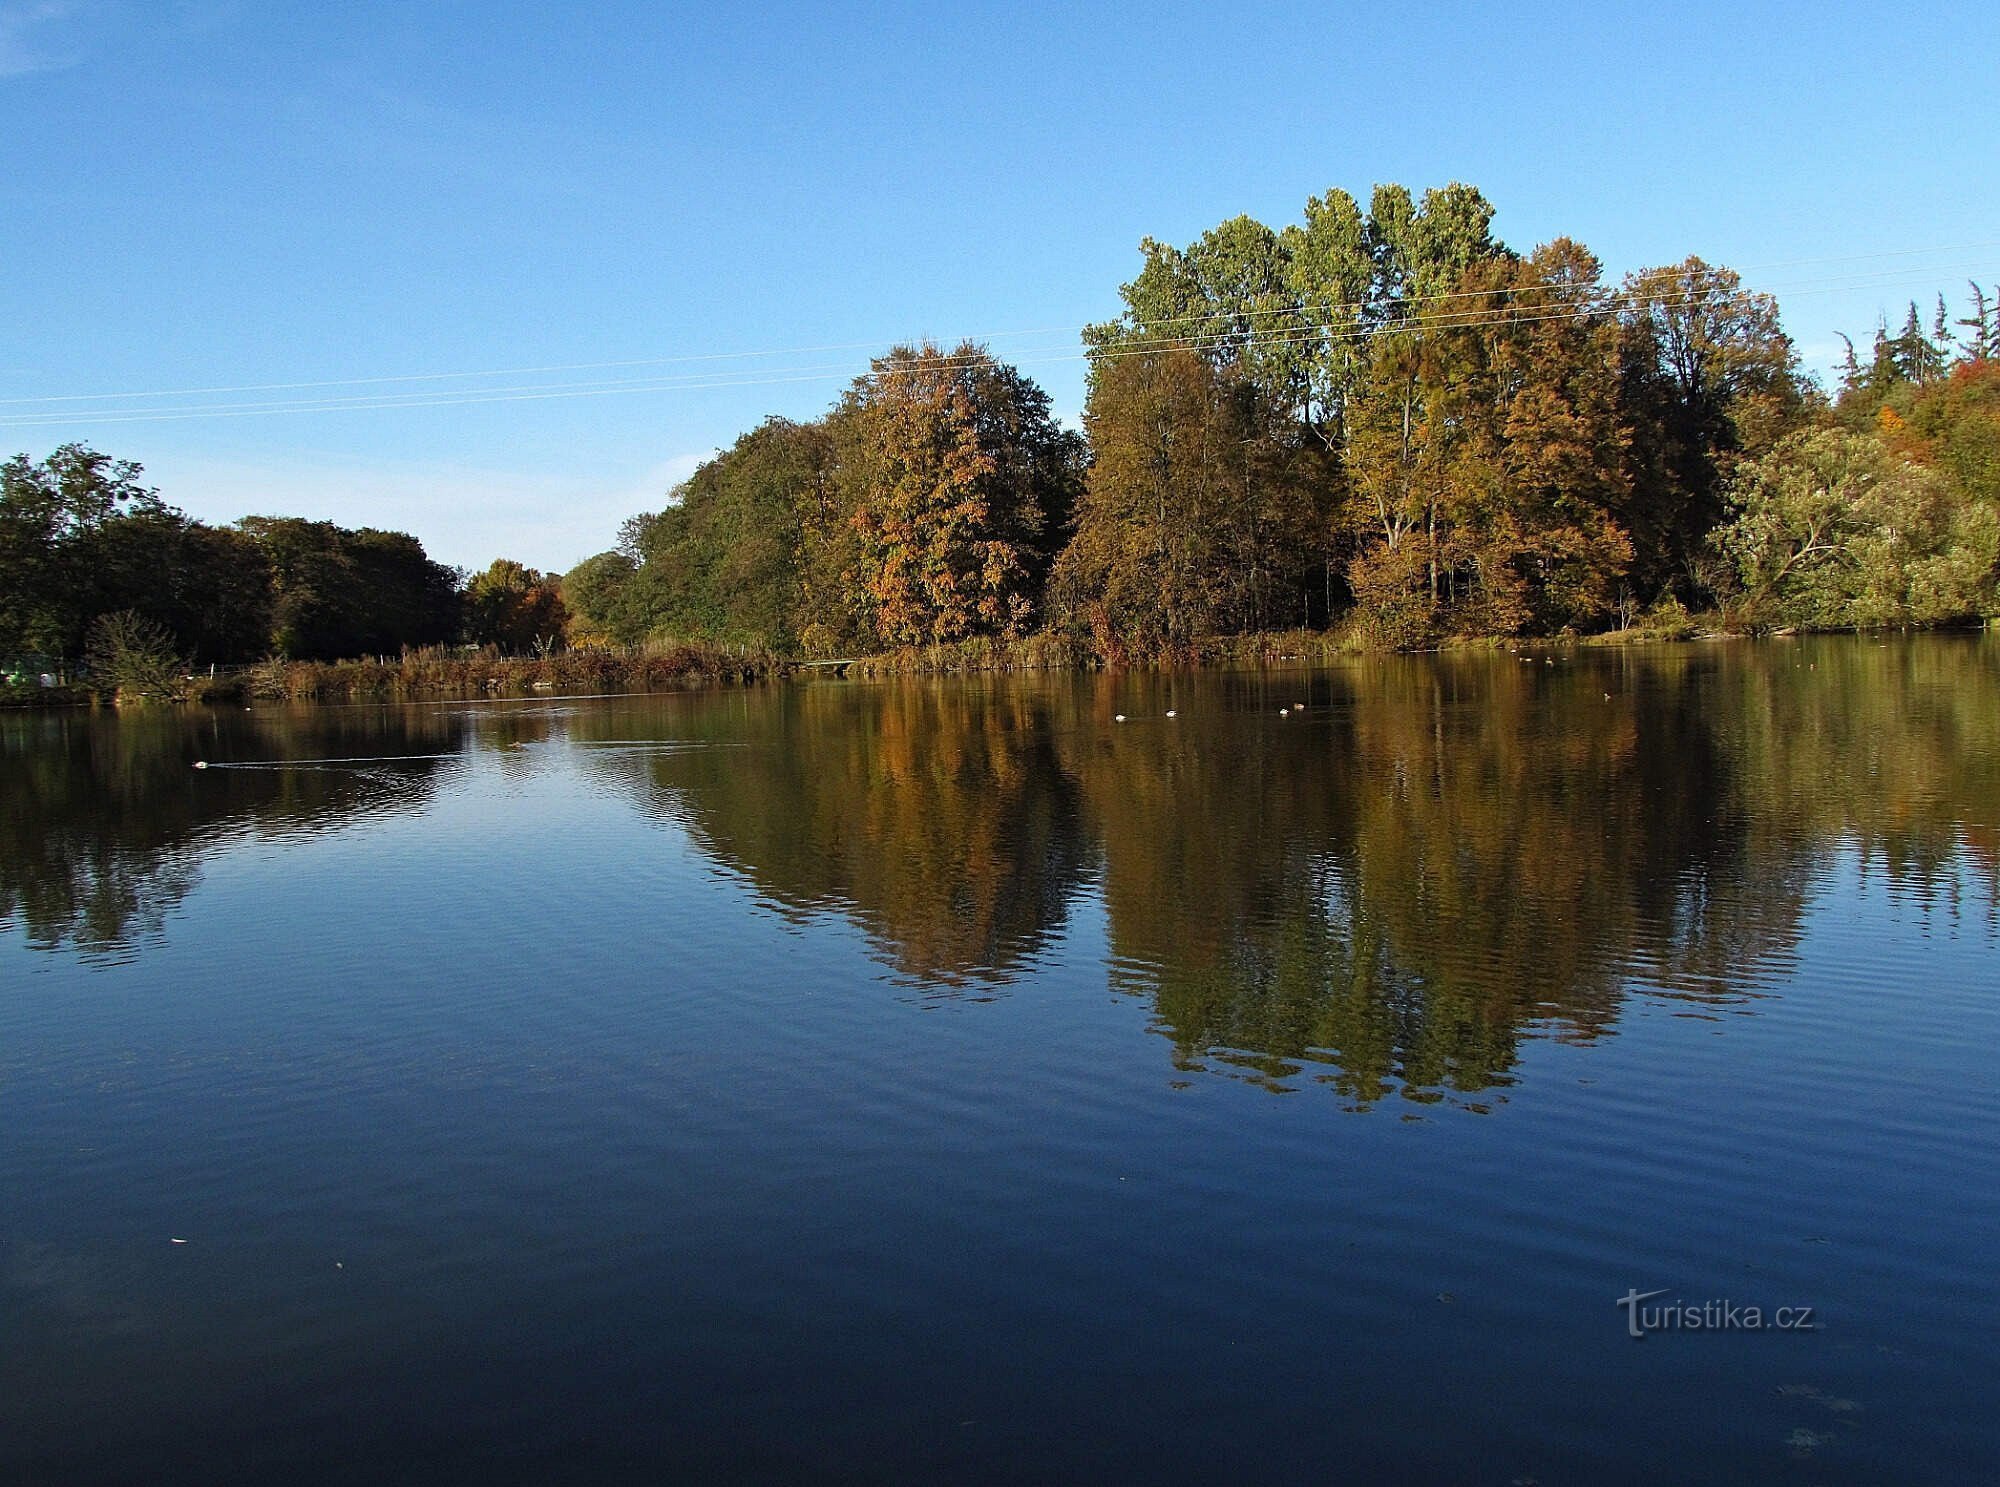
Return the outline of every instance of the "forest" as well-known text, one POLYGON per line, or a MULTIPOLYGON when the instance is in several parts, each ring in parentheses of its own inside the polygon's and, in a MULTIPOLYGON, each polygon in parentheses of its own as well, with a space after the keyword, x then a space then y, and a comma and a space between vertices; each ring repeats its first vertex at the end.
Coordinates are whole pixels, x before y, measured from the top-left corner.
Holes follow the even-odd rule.
POLYGON ((574 634, 627 641, 663 634, 754 644, 787 654, 842 656, 1043 635, 1106 663, 1188 659, 1213 637, 1305 628, 1365 649, 1430 647, 1456 638, 1577 635, 1614 630, 1687 633, 1697 612, 1729 630, 1950 624, 2000 612, 2000 311, 1976 284, 1969 313, 1879 328, 1866 364, 1855 352, 1831 395, 1803 374, 1774 300, 1697 257, 1607 283, 1597 258, 1566 237, 1521 254, 1492 236, 1493 205, 1470 186, 1376 188, 1368 204, 1332 190, 1281 231, 1239 216, 1182 249, 1148 239, 1119 317, 1085 331, 1090 370, 1081 437, 1060 425, 1036 386, 976 344, 893 347, 816 422, 770 419, 695 472, 660 511, 632 518, 617 545, 564 577, 574 634))
POLYGON ((519 653, 560 643, 568 622, 557 579, 505 559, 472 576, 430 560, 419 540, 407 534, 287 517, 252 516, 225 527, 192 520, 142 483, 140 467, 72 443, 37 461, 22 453, 0 466, 0 659, 14 668, 75 664, 109 640, 158 653, 181 665, 246 662, 270 657, 329 660, 465 642, 519 653))
POLYGON ((1332 189, 1281 230, 1238 216, 1182 248, 1147 239, 1117 317, 1085 329, 1089 389, 1079 431, 1062 425, 1042 388, 978 344, 892 346, 816 421, 766 420, 621 529, 615 546, 557 577, 504 558, 473 576, 434 563, 413 536, 275 516, 207 526, 167 505, 132 465, 78 445, 0 465, 0 658, 80 659, 121 638, 195 663, 357 657, 454 644, 515 654, 702 642, 803 659, 1046 641, 1061 655, 1112 664, 1191 660, 1216 638, 1311 630, 1349 649, 1422 649, 1462 639, 1948 625, 2000 614, 2000 303, 1977 283, 1957 317, 1943 298, 1849 355, 1833 390, 1804 375, 1774 300, 1697 257, 1607 282, 1598 259, 1567 237, 1521 253, 1492 235, 1493 205, 1472 186, 1378 187, 1366 203, 1332 189))

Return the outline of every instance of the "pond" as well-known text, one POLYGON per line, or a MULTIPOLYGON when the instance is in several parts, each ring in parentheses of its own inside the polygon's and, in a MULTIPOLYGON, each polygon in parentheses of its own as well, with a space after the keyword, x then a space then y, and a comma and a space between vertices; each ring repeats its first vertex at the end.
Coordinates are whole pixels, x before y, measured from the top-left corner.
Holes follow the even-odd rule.
POLYGON ((1000 1481, 1964 1482, 2000 1474, 1992 1411, 2000 1193, 2000 643, 1980 635, 1379 658, 1325 670, 809 682, 688 695, 0 718, 0 1481, 1000 1481))

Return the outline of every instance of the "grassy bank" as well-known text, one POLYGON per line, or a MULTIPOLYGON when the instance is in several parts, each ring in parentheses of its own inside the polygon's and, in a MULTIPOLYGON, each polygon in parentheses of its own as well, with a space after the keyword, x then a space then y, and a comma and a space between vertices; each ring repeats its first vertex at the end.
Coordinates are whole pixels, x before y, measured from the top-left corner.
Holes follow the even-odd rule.
MULTIPOLYGON (((1086 639, 1043 633, 1012 641, 976 639, 949 644, 909 648, 856 659, 846 669, 852 677, 876 677, 935 674, 1137 668, 1241 668, 1327 665, 1347 657, 1390 654, 1409 649, 1389 643, 1364 622, 1350 622, 1326 631, 1300 629, 1207 637, 1155 652, 1122 651, 1107 657, 1086 639)), ((1621 644, 1684 640, 1727 632, 1717 616, 1687 616, 1668 623, 1647 622, 1604 635, 1543 637, 1450 637, 1425 650, 1461 650, 1559 644, 1621 644)))
MULTIPOLYGON (((356 701, 643 693, 744 685, 796 675, 833 675, 832 663, 794 662, 763 652, 693 643, 655 644, 621 650, 581 650, 540 657, 512 657, 438 649, 399 656, 334 662, 271 660, 216 677, 190 676, 172 697, 109 696, 82 682, 59 688, 0 685, 0 708, 148 702, 238 704, 260 701, 356 701)), ((861 679, 905 676, 1136 669, 1295 667, 1329 665, 1345 658, 1398 652, 1359 624, 1327 631, 1289 630, 1204 638, 1159 654, 1104 657, 1086 638, 1045 632, 1010 640, 979 638, 854 658, 837 664, 839 673, 861 679)), ((1451 637, 1427 650, 1536 649, 1558 646, 1617 647, 1811 632, 1743 625, 1720 613, 1651 614, 1631 627, 1596 634, 1537 637, 1451 637)))
POLYGON ((172 674, 172 680, 144 689, 94 687, 87 679, 62 687, 0 685, 0 706, 41 707, 98 704, 242 704, 258 701, 361 701, 674 691, 752 683, 785 674, 788 664, 768 653, 693 643, 669 643, 615 650, 579 650, 538 657, 515 657, 440 648, 409 652, 397 658, 367 658, 334 662, 273 659, 216 676, 172 674))
POLYGON ((473 697, 522 697, 545 693, 576 694, 668 691, 750 683, 782 674, 785 664, 769 654, 691 643, 678 643, 617 650, 576 650, 536 658, 437 650, 412 651, 401 657, 335 662, 269 661, 209 686, 208 695, 197 700, 224 700, 214 690, 233 686, 243 697, 260 700, 348 700, 473 697))

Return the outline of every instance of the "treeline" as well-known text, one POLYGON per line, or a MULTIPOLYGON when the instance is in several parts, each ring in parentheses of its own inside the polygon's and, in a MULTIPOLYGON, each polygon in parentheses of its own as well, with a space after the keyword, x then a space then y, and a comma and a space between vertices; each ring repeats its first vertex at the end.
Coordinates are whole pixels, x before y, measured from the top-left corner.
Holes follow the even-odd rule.
POLYGON ((1367 205, 1331 190, 1281 231, 1239 216, 1180 249, 1148 239, 1119 316, 1084 332, 1090 372, 1081 433, 1062 426, 1041 388, 976 344, 892 347, 816 421, 767 420, 622 529, 617 546, 558 578, 503 558, 475 576, 434 563, 413 536, 290 518, 252 517, 223 528, 191 520, 139 483, 139 468, 77 445, 0 465, 0 657, 81 658, 96 638, 158 661, 347 660, 457 642, 515 653, 690 642, 790 658, 1003 644, 1049 658, 1180 659, 1262 650, 1271 631, 1317 630, 1313 647, 1423 647, 1460 637, 1689 629, 1692 609, 1735 629, 1943 624, 2000 613, 2000 307, 1976 284, 1968 314, 1880 327, 1866 365, 1854 350, 1832 397, 1803 375, 1773 299, 1695 257, 1608 283, 1595 256, 1565 237, 1522 255, 1492 236, 1493 206, 1471 186, 1377 188, 1367 205))
POLYGON ((1082 439, 1059 426, 1035 384, 976 345, 894 347, 818 421, 769 420, 697 470, 661 511, 628 521, 617 545, 564 577, 573 637, 687 636, 825 656, 1043 632, 1109 660, 1195 655, 1214 637, 1300 627, 1335 631, 1357 644, 1423 646, 1457 636, 1579 633, 1652 623, 1684 628, 1689 607, 1741 626, 1941 623, 1995 612, 1995 310, 1982 289, 1955 339, 1944 324, 1879 337, 1875 361, 1851 374, 1835 402, 1802 374, 1774 300, 1696 258, 1606 283, 1598 259, 1569 238, 1520 254, 1491 235, 1492 207, 1476 189, 1455 185, 1423 194, 1380 186, 1366 207, 1339 190, 1308 202, 1303 221, 1278 231, 1240 216, 1181 249, 1149 240, 1119 317, 1085 332, 1091 372, 1082 439))
POLYGON ((245 662, 274 657, 316 661, 402 653, 405 649, 463 642, 517 652, 560 645, 569 623, 557 580, 504 558, 472 577, 431 560, 418 540, 406 534, 295 518, 252 516, 226 527, 196 522, 140 482, 141 467, 72 443, 39 462, 22 454, 0 466, 0 660, 31 657, 70 663, 88 656, 95 641, 148 648, 175 662, 245 662))

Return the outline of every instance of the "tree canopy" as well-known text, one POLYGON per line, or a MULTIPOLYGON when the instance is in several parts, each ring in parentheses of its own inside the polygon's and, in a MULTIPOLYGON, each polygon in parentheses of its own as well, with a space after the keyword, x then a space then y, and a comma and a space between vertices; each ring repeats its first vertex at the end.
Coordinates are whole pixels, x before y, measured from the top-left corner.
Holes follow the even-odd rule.
POLYGON ((820 657, 1056 632, 1112 661, 1178 658, 1219 636, 1306 626, 1385 646, 1430 646, 1456 637, 1578 634, 1701 605, 1745 625, 1942 624, 2000 612, 2000 296, 1976 283, 1961 315, 1944 298, 1878 327, 1866 362, 1852 347, 1832 399, 1803 374, 1774 299, 1697 256, 1607 281, 1599 259, 1567 236, 1523 253, 1494 236, 1495 206, 1474 186, 1325 191, 1279 228, 1236 215, 1180 246, 1147 237, 1116 316, 1083 330, 1088 392, 1080 430, 1065 427, 1034 380, 975 343, 893 345, 817 419, 767 418, 622 527, 617 545, 557 577, 504 558, 469 579, 431 560, 413 536, 263 515, 221 529, 190 520, 141 483, 139 468, 76 444, 0 467, 0 650, 76 656, 97 616, 131 613, 195 659, 333 658, 453 641, 515 650, 693 641, 820 657))

